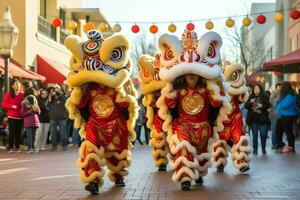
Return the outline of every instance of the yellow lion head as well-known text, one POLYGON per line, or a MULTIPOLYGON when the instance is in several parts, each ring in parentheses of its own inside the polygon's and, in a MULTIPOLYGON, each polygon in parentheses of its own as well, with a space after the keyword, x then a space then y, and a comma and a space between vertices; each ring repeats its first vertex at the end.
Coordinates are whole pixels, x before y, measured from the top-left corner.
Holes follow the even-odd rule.
POLYGON ((89 82, 93 82, 105 85, 112 88, 117 88, 123 85, 129 78, 132 70, 129 59, 129 53, 130 45, 128 40, 125 36, 118 34, 111 36, 104 40, 101 34, 95 30, 88 32, 88 40, 84 42, 81 37, 74 35, 68 36, 65 41, 65 45, 72 53, 72 57, 70 61, 71 72, 67 78, 67 84, 71 87, 78 87, 89 82))

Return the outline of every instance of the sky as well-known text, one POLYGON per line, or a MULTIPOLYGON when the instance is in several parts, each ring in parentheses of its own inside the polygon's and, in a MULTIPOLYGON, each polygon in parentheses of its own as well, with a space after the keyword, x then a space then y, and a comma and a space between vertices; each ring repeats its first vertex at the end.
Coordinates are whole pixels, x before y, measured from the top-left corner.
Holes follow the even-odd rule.
MULTIPOLYGON (((180 36, 188 22, 181 23, 177 23, 174 21, 187 21, 197 19, 209 19, 214 18, 249 14, 251 7, 251 3, 256 2, 264 3, 275 2, 275 0, 83 0, 83 7, 92 8, 99 8, 102 14, 107 18, 111 25, 115 25, 115 22, 128 21, 133 23, 119 23, 122 27, 122 32, 129 37, 131 41, 133 41, 142 34, 146 34, 148 38, 154 37, 156 39, 162 34, 168 32, 167 27, 172 21, 177 25, 177 30, 174 34, 180 36), (141 27, 141 31, 138 35, 131 32, 130 28, 134 22, 169 22, 167 23, 159 23, 155 24, 159 27, 159 32, 156 34, 151 34, 148 29, 151 24, 145 24, 137 23, 141 27)), ((225 35, 225 19, 220 19, 218 20, 213 20, 215 27, 213 30, 219 33, 224 38, 224 46, 230 46, 226 40, 225 35)), ((206 21, 199 21, 197 22, 193 22, 195 25, 195 30, 199 36, 203 35, 206 31, 205 26, 206 21)), ((240 28, 243 17, 237 17, 239 18, 234 18, 236 22, 236 26, 240 28)))

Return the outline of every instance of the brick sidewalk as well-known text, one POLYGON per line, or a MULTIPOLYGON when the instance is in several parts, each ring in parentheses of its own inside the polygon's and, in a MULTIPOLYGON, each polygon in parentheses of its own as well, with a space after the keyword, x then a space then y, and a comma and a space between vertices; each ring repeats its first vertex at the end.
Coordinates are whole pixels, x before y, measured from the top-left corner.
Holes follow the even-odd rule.
MULTIPOLYGON (((130 170, 130 174, 126 179, 126 187, 122 188, 115 187, 105 176, 105 184, 100 190, 100 194, 96 196, 89 196, 89 193, 84 190, 84 186, 78 178, 79 170, 75 164, 78 154, 77 149, 74 148, 66 152, 59 151, 55 152, 44 152, 37 154, 31 155, 24 153, 18 155, 14 154, 7 154, 2 150, 0 153, 0 199, 10 200, 37 199, 45 200, 70 199, 99 199, 104 200, 137 199, 165 200, 166 199, 182 199, 186 200, 191 199, 234 199, 238 200, 247 199, 300 199, 300 158, 298 154, 294 155, 278 155, 273 153, 269 150, 267 156, 260 155, 253 157, 251 168, 249 175, 238 175, 229 162, 224 174, 216 173, 215 169, 211 169, 207 177, 206 175, 204 186, 193 186, 191 191, 180 191, 180 184, 176 184, 171 181, 171 172, 157 172, 153 165, 150 155, 151 148, 144 146, 138 146, 133 149, 133 162, 130 170)), ((300 152, 299 143, 298 145, 298 152, 300 152)))

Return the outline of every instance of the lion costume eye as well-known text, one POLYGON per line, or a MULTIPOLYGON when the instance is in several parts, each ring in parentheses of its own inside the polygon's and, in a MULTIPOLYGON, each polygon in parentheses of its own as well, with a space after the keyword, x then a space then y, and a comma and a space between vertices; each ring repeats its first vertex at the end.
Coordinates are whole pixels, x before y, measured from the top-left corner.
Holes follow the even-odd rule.
POLYGON ((207 56, 211 58, 214 58, 216 54, 215 47, 216 44, 214 43, 215 42, 211 43, 209 47, 207 52, 207 56))
POLYGON ((111 54, 110 59, 110 60, 114 62, 118 62, 122 60, 123 59, 125 54, 124 55, 125 50, 124 47, 118 47, 114 49, 111 54))
POLYGON ((165 56, 166 60, 170 60, 174 58, 174 54, 172 50, 168 50, 167 52, 166 50, 165 56))
POLYGON ((231 74, 230 79, 230 80, 235 82, 239 80, 240 73, 236 71, 235 71, 231 74))

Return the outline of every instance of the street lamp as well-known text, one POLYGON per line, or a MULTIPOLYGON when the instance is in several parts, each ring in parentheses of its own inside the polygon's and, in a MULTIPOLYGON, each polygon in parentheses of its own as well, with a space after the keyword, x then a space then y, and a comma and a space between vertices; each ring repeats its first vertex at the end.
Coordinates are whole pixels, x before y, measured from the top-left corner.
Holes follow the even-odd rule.
POLYGON ((19 32, 19 29, 13 24, 10 9, 9 7, 6 7, 3 17, 2 21, 0 23, 0 55, 4 58, 5 62, 5 92, 10 90, 9 89, 9 77, 8 73, 9 61, 13 53, 13 48, 16 46, 19 32))

